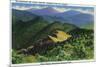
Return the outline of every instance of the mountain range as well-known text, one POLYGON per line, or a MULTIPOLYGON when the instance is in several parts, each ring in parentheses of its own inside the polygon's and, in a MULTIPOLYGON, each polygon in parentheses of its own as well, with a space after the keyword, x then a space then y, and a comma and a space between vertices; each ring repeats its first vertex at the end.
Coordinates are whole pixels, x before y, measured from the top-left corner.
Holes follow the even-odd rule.
POLYGON ((52 22, 56 21, 60 21, 64 23, 68 23, 73 24, 79 27, 83 25, 90 24, 90 23, 93 24, 94 20, 94 16, 92 14, 80 12, 80 11, 73 10, 69 10, 67 11, 61 12, 55 9, 50 7, 50 8, 36 9, 21 10, 12 9, 13 15, 14 15, 18 18, 24 20, 22 21, 27 21, 33 19, 35 18, 33 17, 39 16, 43 17, 46 21, 52 22))
POLYGON ((42 39, 48 36, 49 35, 51 35, 54 31, 59 30, 63 30, 61 31, 67 32, 72 31, 72 33, 75 29, 77 30, 81 28, 90 29, 94 29, 92 28, 93 26, 93 15, 91 14, 83 13, 79 11, 71 10, 63 12, 60 12, 52 8, 44 8, 46 9, 32 10, 33 9, 29 10, 20 10, 12 9, 12 29, 13 41, 13 45, 12 47, 16 49, 26 48, 31 45, 38 40, 42 39))
POLYGON ((48 16, 53 15, 59 13, 60 13, 60 12, 52 8, 45 8, 41 9, 35 9, 37 10, 32 9, 26 10, 34 14, 43 16, 46 15, 50 15, 48 16))
POLYGON ((20 20, 16 21, 11 24, 13 24, 12 27, 13 25, 12 29, 13 41, 13 46, 12 47, 16 49, 26 48, 31 45, 35 42, 37 42, 37 41, 46 37, 49 35, 50 35, 57 30, 61 30, 66 32, 79 28, 77 26, 67 23, 63 23, 56 21, 52 23, 48 23, 50 22, 44 20, 43 18, 39 17, 38 17, 34 19, 26 22, 27 21, 24 22, 20 20))

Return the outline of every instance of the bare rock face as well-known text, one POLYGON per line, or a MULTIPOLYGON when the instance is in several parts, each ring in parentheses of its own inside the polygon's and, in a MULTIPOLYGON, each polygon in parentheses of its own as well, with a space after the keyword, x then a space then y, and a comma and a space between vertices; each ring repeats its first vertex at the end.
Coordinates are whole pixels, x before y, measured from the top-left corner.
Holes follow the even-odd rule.
POLYGON ((28 53, 27 49, 22 49, 17 52, 20 54, 28 55, 26 54, 28 53))

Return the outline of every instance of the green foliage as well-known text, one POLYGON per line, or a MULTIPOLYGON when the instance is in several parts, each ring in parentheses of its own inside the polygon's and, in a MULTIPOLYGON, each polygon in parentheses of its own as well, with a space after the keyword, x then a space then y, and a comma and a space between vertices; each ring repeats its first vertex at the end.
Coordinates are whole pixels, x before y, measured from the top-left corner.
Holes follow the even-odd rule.
POLYGON ((94 24, 95 23, 91 22, 89 23, 88 23, 84 25, 81 26, 81 28, 88 29, 94 29, 94 24))
POLYGON ((16 50, 12 50, 12 63, 14 64, 18 64, 23 62, 23 58, 25 56, 21 54, 21 55, 16 53, 18 52, 16 50))
POLYGON ((27 56, 23 54, 18 54, 18 51, 14 50, 12 50, 12 62, 13 64, 26 63, 37 62, 36 56, 30 55, 27 56))
MULTIPOLYGON (((57 44, 58 46, 48 51, 47 52, 46 54, 42 55, 38 55, 38 57, 36 57, 40 60, 38 61, 43 61, 41 62, 46 61, 60 61, 64 60, 62 61, 67 60, 67 61, 70 60, 76 60, 89 59, 93 59, 94 57, 94 53, 93 38, 93 32, 89 30, 88 31, 86 30, 80 29, 82 30, 74 30, 73 32, 74 34, 73 33, 73 38, 70 39, 64 43, 57 44)), ((72 32, 73 31, 70 32, 71 34, 72 32)))
MULTIPOLYGON (((33 55, 29 56, 31 55, 26 56, 21 54, 17 54, 17 51, 13 51, 12 54, 12 62, 15 63, 26 63, 39 62, 54 61, 61 61, 68 60, 66 61, 71 60, 76 60, 89 59, 93 59, 94 57, 94 41, 93 43, 94 39, 93 39, 94 37, 93 32, 92 30, 78 29, 74 29, 74 30, 67 32, 72 35, 72 38, 71 38, 65 42, 63 43, 56 43, 58 44, 55 44, 59 46, 55 46, 53 49, 47 50, 48 51, 44 54, 37 54, 33 55)), ((45 46, 44 47, 45 49, 45 46)))
MULTIPOLYGON (((93 59, 94 57, 94 34, 93 30, 81 29, 71 24, 63 23, 56 21, 54 23, 50 23, 44 20, 40 17, 36 17, 35 19, 25 22, 21 20, 16 20, 14 16, 13 19, 14 17, 13 22, 13 30, 12 28, 13 35, 12 33, 13 37, 13 45, 12 45, 14 50, 12 52, 12 62, 13 64, 26 63, 40 62, 51 61, 63 61, 76 60, 89 59, 93 59), (46 46, 45 45, 43 51, 39 49, 40 48, 36 49, 38 50, 38 49, 44 53, 42 53, 40 52, 33 55, 27 55, 27 56, 23 54, 20 54, 18 53, 19 49, 24 48, 26 48, 32 45, 40 39, 46 38, 50 33, 51 36, 54 31, 55 33, 55 30, 61 30, 66 32, 70 34, 71 36, 72 34, 72 37, 66 41, 62 43, 58 43, 54 45, 57 45, 58 46, 55 46, 51 49, 49 49, 50 48, 52 47, 48 47, 48 49, 48 50, 45 50, 45 49, 46 46), (16 49, 18 50, 15 50, 16 49)), ((50 44, 49 45, 49 46, 53 45, 52 43, 50 44)), ((37 45, 39 44, 34 44, 37 45)))
POLYGON ((34 37, 41 29, 48 25, 48 22, 47 22, 39 17, 36 18, 27 22, 24 22, 20 20, 17 20, 13 25, 13 30, 12 28, 13 35, 12 33, 13 37, 13 45, 12 45, 14 49, 18 49, 25 48, 29 46, 33 43, 34 37), (28 44, 28 45, 27 46, 27 44, 28 44))

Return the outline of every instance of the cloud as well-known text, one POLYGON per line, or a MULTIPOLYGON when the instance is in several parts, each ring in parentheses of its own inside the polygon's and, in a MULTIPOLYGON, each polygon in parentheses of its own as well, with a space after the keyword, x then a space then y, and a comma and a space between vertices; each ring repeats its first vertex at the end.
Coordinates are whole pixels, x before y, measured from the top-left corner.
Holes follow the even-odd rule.
POLYGON ((79 11, 80 12, 90 14, 94 14, 94 10, 89 9, 85 9, 85 10, 81 8, 67 8, 59 7, 61 8, 57 7, 53 7, 54 9, 60 12, 65 12, 71 10, 79 11))
POLYGON ((46 8, 46 6, 40 7, 42 6, 27 6, 29 7, 25 6, 21 6, 15 5, 17 6, 13 6, 13 9, 21 10, 25 10, 34 9, 41 9, 46 8))
POLYGON ((79 11, 83 13, 92 14, 93 15, 94 14, 94 10, 87 9, 83 10, 85 9, 76 9, 76 11, 79 11))
POLYGON ((66 12, 64 11, 70 10, 65 8, 54 7, 54 9, 60 12, 66 12))

